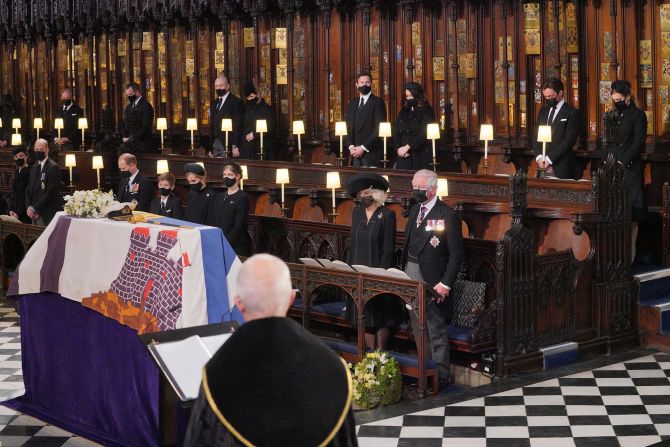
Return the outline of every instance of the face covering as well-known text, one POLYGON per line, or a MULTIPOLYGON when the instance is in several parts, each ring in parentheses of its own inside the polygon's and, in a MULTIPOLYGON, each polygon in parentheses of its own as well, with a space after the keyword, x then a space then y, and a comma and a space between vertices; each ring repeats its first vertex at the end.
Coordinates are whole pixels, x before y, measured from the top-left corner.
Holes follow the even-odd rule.
POLYGON ((558 103, 559 102, 555 99, 557 98, 550 98, 552 99, 547 99, 546 102, 549 107, 556 107, 558 103))
POLYGON ((201 189, 201 182, 196 182, 198 183, 191 184, 189 185, 190 189, 197 192, 198 191, 201 189))
POLYGON ((374 198, 371 196, 364 196, 366 197, 361 197, 360 201, 361 205, 365 208, 367 208, 373 204, 374 202, 374 198))
POLYGON ((236 183, 236 179, 234 178, 229 178, 227 177, 223 179, 223 182, 226 187, 231 187, 236 183))
POLYGON ((427 201, 428 199, 426 190, 418 189, 413 189, 413 196, 416 202, 421 204, 427 201))
POLYGON ((627 105, 623 99, 622 101, 618 101, 614 102, 615 107, 619 110, 621 111, 626 109, 627 107, 627 105))
POLYGON ((36 159, 39 161, 45 160, 46 156, 45 152, 40 151, 36 151, 35 154, 36 159))
POLYGON ((365 85, 358 87, 358 90, 361 94, 366 95, 371 92, 371 86, 365 85))
POLYGON ((136 99, 136 95, 128 95, 127 98, 130 103, 133 103, 136 99))
POLYGON ((226 94, 226 90, 224 89, 216 89, 216 92, 219 97, 222 97, 226 94))
POLYGON ((255 98, 251 100, 246 100, 246 105, 250 107, 256 104, 257 103, 257 99, 255 98))
POLYGON ((131 176, 131 172, 129 171, 120 171, 120 178, 125 179, 129 179, 131 176))
POLYGON ((172 191, 170 188, 160 188, 160 195, 163 196, 169 196, 172 191))
POLYGON ((66 107, 70 106, 72 104, 72 100, 63 100, 63 105, 66 107))
POLYGON ((15 160, 16 165, 19 167, 23 166, 25 159, 26 158, 19 158, 15 160))
POLYGON ((407 100, 407 105, 410 107, 415 108, 418 104, 418 99, 414 98, 407 100))

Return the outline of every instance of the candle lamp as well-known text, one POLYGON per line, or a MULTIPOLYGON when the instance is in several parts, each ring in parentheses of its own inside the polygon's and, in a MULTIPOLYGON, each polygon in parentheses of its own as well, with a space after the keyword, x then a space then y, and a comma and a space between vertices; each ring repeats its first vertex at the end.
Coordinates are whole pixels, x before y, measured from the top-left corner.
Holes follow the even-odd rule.
POLYGON ((332 223, 335 223, 336 218, 337 214, 336 209, 336 201, 335 190, 341 187, 339 172, 327 172, 327 176, 326 187, 332 190, 332 212, 330 215, 332 223))
POLYGON ((39 139, 40 137, 39 132, 40 134, 40 129, 44 128, 43 127, 43 119, 41 118, 34 118, 34 122, 33 126, 36 131, 36 139, 39 139))
POLYGON ((100 170, 104 168, 103 156, 93 156, 92 161, 92 168, 96 170, 97 172, 97 186, 99 190, 100 188, 100 170))
POLYGON ((21 127, 21 122, 20 118, 13 118, 12 121, 12 128, 16 129, 15 130, 15 133, 18 134, 21 127))
POLYGON ((225 147, 226 157, 228 157, 229 149, 228 137, 229 133, 233 130, 232 125, 232 119, 228 118, 223 118, 221 126, 222 130, 225 134, 225 147))
POLYGON ((493 124, 482 124, 480 128, 480 140, 483 140, 485 142, 484 165, 483 169, 486 176, 488 169, 488 142, 493 140, 493 124))
POLYGON ((74 187, 73 180, 73 173, 72 168, 77 166, 76 165, 76 158, 75 154, 66 154, 65 159, 65 166, 69 168, 69 181, 70 179, 69 187, 72 188, 74 187))
POLYGON ((289 184, 289 170, 286 168, 278 168, 276 172, 276 183, 281 185, 281 217, 286 217, 287 208, 285 208, 285 184, 289 184))
POLYGON ((301 135, 305 134, 305 129, 303 120, 296 120, 298 121, 293 121, 292 126, 292 134, 297 135, 298 141, 298 162, 301 163, 303 162, 303 159, 301 147, 301 135))
POLYGON ((159 159, 161 160, 157 160, 156 174, 159 175, 170 172, 169 171, 169 167, 168 160, 164 159, 159 159))
POLYGON ((82 151, 84 151, 86 146, 85 145, 85 130, 88 129, 88 123, 87 118, 79 118, 78 123, 78 127, 81 131, 82 135, 82 151))
POLYGON ((58 146, 62 144, 60 140, 61 138, 61 130, 64 129, 64 122, 63 118, 55 118, 54 123, 54 127, 57 131, 58 142, 58 146))
POLYGON ((190 131, 191 135, 191 151, 192 153, 195 149, 194 137, 194 133, 197 129, 197 122, 196 118, 188 118, 187 121, 187 130, 190 131))
POLYGON ((243 183, 245 179, 248 179, 248 169, 247 165, 241 165, 240 167, 242 171, 242 175, 240 181, 240 189, 243 190, 244 188, 244 183, 243 183))
POLYGON ((427 138, 432 140, 432 152, 433 161, 432 163, 433 169, 435 172, 437 167, 436 154, 436 144, 435 140, 440 138, 440 133, 439 124, 435 123, 431 123, 427 125, 427 138))
POLYGON ((343 137, 347 135, 347 127, 346 122, 342 121, 335 122, 335 136, 339 136, 340 144, 340 151, 338 161, 338 166, 344 166, 343 143, 343 137))
POLYGON ((383 138, 384 149, 383 153, 384 157, 382 161, 384 168, 386 168, 388 163, 387 156, 387 138, 392 136, 391 127, 391 122, 381 122, 379 128, 379 137, 383 138))
POLYGON ((263 134, 268 132, 267 125, 267 121, 263 119, 256 121, 256 133, 260 133, 260 139, 259 158, 260 160, 264 160, 263 144, 263 134))
POLYGON ((11 146, 21 146, 22 144, 22 138, 21 134, 17 133, 11 135, 11 146))
POLYGON ((440 178, 438 179, 437 190, 437 195, 439 200, 443 200, 441 199, 449 195, 448 188, 448 180, 445 178, 440 178))
POLYGON ((167 130, 167 119, 164 117, 158 117, 157 120, 156 124, 157 130, 161 131, 160 132, 161 146, 160 145, 161 153, 164 149, 164 131, 167 130))
MULTIPOLYGON (((551 126, 547 125, 539 125, 538 128, 538 132, 537 141, 542 143, 542 157, 545 158, 546 156, 546 144, 551 143, 552 139, 551 130, 551 126)), ((546 168, 542 168, 538 167, 538 178, 546 178, 546 168)))

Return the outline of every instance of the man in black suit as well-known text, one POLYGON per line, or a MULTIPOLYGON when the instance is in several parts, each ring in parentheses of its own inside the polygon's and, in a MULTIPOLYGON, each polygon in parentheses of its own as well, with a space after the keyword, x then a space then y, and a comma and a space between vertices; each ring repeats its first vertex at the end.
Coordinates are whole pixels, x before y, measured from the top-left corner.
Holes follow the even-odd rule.
MULTIPOLYGON (((464 257, 461 221, 450 207, 437 198, 437 175, 431 170, 421 170, 416 172, 412 181, 413 196, 417 204, 411 209, 405 230, 404 265, 405 272, 414 280, 424 282, 431 286, 439 298, 434 299, 426 298, 426 325, 428 329, 426 350, 438 364, 438 371, 441 388, 447 385, 449 378, 449 339, 448 328, 453 312, 453 302, 449 296, 464 257)), ((415 340, 419 340, 418 308, 409 312, 415 340)))
POLYGON ((78 127, 78 119, 84 116, 83 109, 73 101, 73 91, 69 88, 62 90, 61 97, 62 104, 55 116, 63 119, 64 128, 61 131, 61 137, 59 141, 57 137, 53 138, 55 143, 60 145, 63 150, 78 150, 81 143, 81 131, 78 127))
POLYGON ((209 156, 216 157, 221 157, 225 156, 227 151, 232 147, 232 155, 236 158, 240 157, 239 145, 241 140, 242 129, 242 125, 244 117, 244 104, 242 100, 234 95, 230 91, 230 85, 227 77, 222 75, 216 78, 215 83, 216 98, 212 102, 210 106, 210 114, 212 130, 212 149, 209 156), (225 147, 226 140, 225 134, 222 130, 222 120, 225 118, 231 119, 233 130, 228 133, 228 142, 229 148, 225 147))
POLYGON ((126 85, 125 93, 129 102, 124 111, 124 121, 122 129, 122 140, 125 149, 129 152, 149 152, 153 149, 152 140, 152 128, 154 117, 154 111, 152 106, 142 95, 139 84, 131 82, 126 85))
POLYGON ((359 92, 359 97, 354 99, 349 103, 346 120, 347 126, 346 146, 349 150, 352 157, 352 165, 359 167, 380 167, 383 156, 383 144, 379 136, 379 124, 386 120, 386 109, 384 101, 371 93, 372 80, 370 74, 362 73, 357 76, 356 85, 359 92))
POLYGON ((38 139, 34 145, 34 151, 37 162, 31 168, 30 178, 26 192, 26 204, 27 208, 26 213, 33 223, 46 226, 50 223, 56 213, 62 209, 62 200, 60 196, 61 182, 60 166, 54 161, 49 158, 49 153, 48 142, 43 139, 38 139))
POLYGON ((575 158, 573 148, 579 134, 579 112, 564 101, 564 85, 560 79, 552 77, 546 80, 542 86, 542 93, 546 101, 547 105, 540 110, 537 119, 535 131, 532 137, 538 166, 547 170, 547 174, 564 179, 573 179, 577 178, 575 158), (542 143, 537 141, 538 125, 551 125, 552 143, 546 143, 546 157, 543 158, 542 143))
POLYGON ((127 202, 137 201, 137 205, 135 209, 141 211, 149 211, 150 205, 155 193, 153 182, 149 179, 142 176, 137 166, 137 160, 135 156, 129 153, 125 153, 119 156, 118 162, 118 166, 120 173, 120 180, 117 189, 117 200, 122 203, 127 202))

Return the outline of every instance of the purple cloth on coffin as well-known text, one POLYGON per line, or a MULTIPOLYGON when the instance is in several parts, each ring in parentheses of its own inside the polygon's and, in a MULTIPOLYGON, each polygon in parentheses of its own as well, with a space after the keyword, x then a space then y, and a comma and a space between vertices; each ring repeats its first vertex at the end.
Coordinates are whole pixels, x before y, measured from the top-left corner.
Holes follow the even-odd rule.
POLYGON ((159 446, 159 371, 146 347, 139 339, 134 330, 83 306, 79 303, 52 293, 20 295, 19 300, 23 377, 26 391, 23 396, 3 404, 67 430, 107 446, 159 446))

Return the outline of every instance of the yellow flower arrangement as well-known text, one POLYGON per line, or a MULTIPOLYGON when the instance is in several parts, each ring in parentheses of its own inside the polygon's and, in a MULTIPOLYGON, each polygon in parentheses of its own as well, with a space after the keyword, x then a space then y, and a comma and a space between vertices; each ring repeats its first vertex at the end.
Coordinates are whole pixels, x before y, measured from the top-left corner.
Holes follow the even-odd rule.
POLYGON ((385 352, 377 350, 373 352, 367 353, 363 359, 353 367, 353 397, 356 404, 362 408, 369 409, 392 404, 400 400, 402 387, 400 370, 395 358, 385 352))

